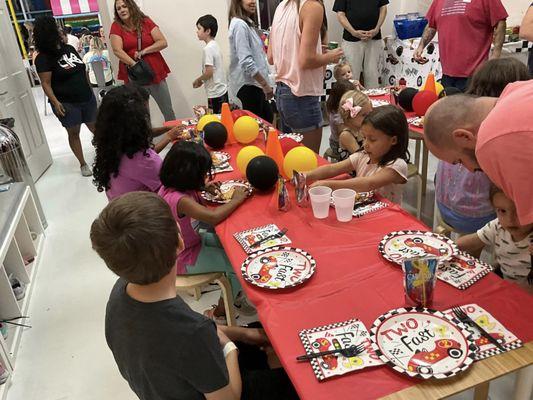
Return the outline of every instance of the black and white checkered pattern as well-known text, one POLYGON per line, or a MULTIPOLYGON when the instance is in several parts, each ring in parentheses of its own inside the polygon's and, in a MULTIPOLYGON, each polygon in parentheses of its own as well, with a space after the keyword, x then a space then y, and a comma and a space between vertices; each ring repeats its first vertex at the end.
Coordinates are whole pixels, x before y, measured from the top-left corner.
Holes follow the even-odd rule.
POLYGON ((378 202, 364 206, 355 208, 353 212, 353 216, 358 218, 370 213, 372 213, 380 210, 389 206, 388 204, 380 201, 378 202))
POLYGON ((476 347, 472 339, 472 334, 464 328, 456 318, 452 318, 438 311, 425 308, 414 307, 410 308, 400 308, 391 310, 377 318, 374 322, 370 331, 372 346, 379 358, 386 364, 398 372, 405 374, 411 377, 426 379, 432 378, 441 379, 447 378, 455 375, 462 371, 466 370, 473 362, 476 355, 475 351, 476 347), (470 351, 463 364, 448 372, 440 374, 423 374, 410 372, 405 369, 384 355, 377 343, 376 333, 378 329, 383 322, 393 316, 399 314, 408 313, 413 312, 430 314, 453 322, 461 332, 469 344, 469 349, 470 351))
MULTIPOLYGON (((486 351, 476 353, 475 357, 475 361, 478 361, 495 355, 502 354, 503 352, 497 348, 495 346, 494 348, 489 350, 484 350, 486 351)), ((523 342, 521 340, 517 340, 511 343, 505 344, 502 346, 507 350, 505 351, 510 351, 519 348, 523 346, 523 342)))
POLYGON ((533 42, 523 41, 521 42, 521 46, 517 46, 515 49, 516 54, 517 53, 526 52, 532 49, 533 49, 533 42))
MULTIPOLYGON (((299 336, 305 349, 305 353, 309 355, 315 353, 307 336, 307 334, 312 333, 334 329, 355 323, 359 321, 358 319, 351 319, 345 321, 316 327, 311 329, 306 329, 299 332, 299 336)), ((313 371, 318 380, 321 381, 325 379, 325 377, 317 359, 315 358, 310 360, 313 371)))

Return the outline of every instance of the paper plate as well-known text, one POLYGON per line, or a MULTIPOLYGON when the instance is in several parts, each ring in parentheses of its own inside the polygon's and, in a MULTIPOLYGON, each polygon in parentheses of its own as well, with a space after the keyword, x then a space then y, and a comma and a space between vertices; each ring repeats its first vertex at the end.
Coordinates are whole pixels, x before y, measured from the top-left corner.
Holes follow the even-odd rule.
POLYGON ((216 167, 224 164, 228 162, 231 158, 230 154, 226 152, 220 151, 213 151, 212 153, 211 151, 211 156, 213 163, 213 167, 216 167))
POLYGON ((230 180, 221 183, 220 190, 222 194, 222 198, 220 195, 216 196, 203 190, 200 194, 201 197, 206 200, 215 203, 223 204, 228 203, 231 199, 230 193, 234 187, 238 186, 242 186, 248 189, 249 196, 252 192, 252 187, 248 182, 240 180, 230 180))
POLYGON ((249 256, 242 264, 241 271, 244 279, 250 283, 257 286, 268 289, 281 289, 293 287, 301 284, 311 277, 315 270, 316 262, 310 254, 303 250, 296 248, 279 246, 260 251, 249 256))
POLYGON ((464 252, 459 252, 450 259, 440 264, 437 273, 437 278, 461 290, 463 290, 469 287, 491 272, 493 268, 489 265, 470 255, 464 252))
POLYGON ((384 237, 378 246, 378 250, 385 259, 401 265, 403 260, 407 258, 431 256, 436 256, 442 261, 448 260, 454 255, 458 253, 458 249, 455 243, 446 237, 432 232, 406 230, 406 231, 391 232, 384 237))
POLYGON ((407 119, 408 123, 414 126, 421 128, 423 128, 424 124, 424 118, 422 117, 415 117, 407 119))
POLYGON ((371 101, 373 109, 374 108, 382 106, 389 105, 390 103, 384 100, 376 100, 372 99, 371 101))
POLYGON ((440 312, 423 308, 398 308, 390 311, 376 319, 371 329, 371 338, 374 349, 381 360, 395 370, 408 376, 426 379, 433 378, 441 379, 453 376, 469 367, 474 360, 476 348, 470 332, 463 328, 459 321, 440 312))
POLYGON ((363 90, 363 93, 370 97, 381 96, 388 94, 389 94, 389 90, 387 89, 381 88, 377 88, 375 89, 369 89, 363 90))
POLYGON ((294 133, 282 133, 278 135, 279 140, 280 139, 285 138, 289 138, 299 143, 303 140, 303 136, 302 134, 294 133))

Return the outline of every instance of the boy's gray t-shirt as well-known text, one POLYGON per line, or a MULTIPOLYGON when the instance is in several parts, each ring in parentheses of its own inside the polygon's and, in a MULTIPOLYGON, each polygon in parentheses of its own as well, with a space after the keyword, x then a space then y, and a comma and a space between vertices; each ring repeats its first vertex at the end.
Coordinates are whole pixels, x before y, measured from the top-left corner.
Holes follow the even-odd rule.
POLYGON ((193 311, 179 297, 154 303, 142 303, 131 298, 126 292, 127 281, 119 279, 114 286, 109 298, 106 310, 105 327, 106 340, 113 354, 121 374, 128 382, 131 388, 141 400, 158 400, 205 399, 202 393, 209 393, 221 389, 229 383, 228 372, 214 322, 193 311))

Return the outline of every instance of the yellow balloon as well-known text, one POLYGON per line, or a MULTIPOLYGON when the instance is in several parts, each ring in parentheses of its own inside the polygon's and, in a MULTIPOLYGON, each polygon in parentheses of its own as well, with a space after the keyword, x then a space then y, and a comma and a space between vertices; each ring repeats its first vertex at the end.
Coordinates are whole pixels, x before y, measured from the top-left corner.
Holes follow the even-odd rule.
POLYGON ((253 142, 257 137, 259 133, 259 125, 257 121, 253 118, 249 116, 242 116, 235 121, 233 128, 233 132, 236 140, 243 144, 247 144, 253 142))
POLYGON ((254 158, 258 156, 264 155, 264 152, 259 148, 255 146, 245 146, 238 152, 236 160, 237 166, 240 172, 244 175, 246 175, 246 169, 249 162, 254 158))
POLYGON ((304 172, 312 170, 317 168, 318 163, 316 155, 312 150, 304 146, 300 146, 292 149, 285 155, 283 167, 286 175, 291 179, 293 175, 293 170, 300 172, 304 172))
POLYGON ((436 92, 437 90, 437 96, 439 96, 444 89, 443 85, 439 82, 435 82, 436 92))
POLYGON ((198 132, 203 131, 205 125, 211 122, 215 121, 220 122, 220 120, 216 115, 210 114, 206 114, 200 118, 197 124, 196 129, 198 132))

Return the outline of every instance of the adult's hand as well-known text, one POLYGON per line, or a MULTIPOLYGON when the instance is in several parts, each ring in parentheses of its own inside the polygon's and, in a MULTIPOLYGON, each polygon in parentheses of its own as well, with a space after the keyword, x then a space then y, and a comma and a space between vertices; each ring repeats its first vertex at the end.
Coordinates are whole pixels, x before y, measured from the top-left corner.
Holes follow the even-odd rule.
POLYGON ((203 85, 203 81, 200 79, 198 78, 193 81, 193 88, 198 88, 202 86, 203 85))
POLYGON ((57 101, 52 104, 55 114, 59 117, 64 117, 66 114, 66 110, 62 104, 61 102, 57 101))
POLYGON ((263 91, 267 100, 271 100, 274 96, 273 88, 269 85, 268 84, 262 87, 263 91))
POLYGON ((366 33, 369 38, 370 39, 374 38, 379 32, 379 29, 371 29, 373 30, 366 31, 366 33))
POLYGON ((413 57, 415 60, 416 61, 420 63, 424 63, 425 59, 422 54, 423 54, 424 47, 420 45, 419 45, 417 49, 415 51, 413 57))
POLYGON ((344 53, 342 49, 340 48, 336 48, 338 49, 331 50, 326 53, 326 55, 328 58, 328 64, 337 63, 338 63, 341 57, 343 57, 344 53))

